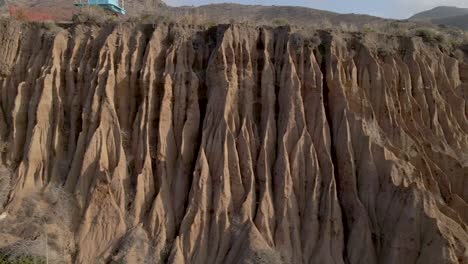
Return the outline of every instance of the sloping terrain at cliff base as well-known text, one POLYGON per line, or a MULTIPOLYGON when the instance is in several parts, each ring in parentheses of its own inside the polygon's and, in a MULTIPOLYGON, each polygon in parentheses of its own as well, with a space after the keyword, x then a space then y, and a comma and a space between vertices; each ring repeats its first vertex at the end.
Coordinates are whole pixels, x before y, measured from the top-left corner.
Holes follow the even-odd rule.
POLYGON ((78 263, 462 263, 468 262, 468 105, 468 68, 466 52, 447 50, 415 38, 384 35, 322 31, 296 32, 288 27, 273 28, 224 25, 209 28, 178 25, 137 25, 129 23, 100 26, 76 25, 53 32, 40 25, 6 20, 0 22, 0 121, 1 159, 10 186, 0 221, 1 248, 15 250, 24 240, 37 244, 38 252, 57 262, 78 263))

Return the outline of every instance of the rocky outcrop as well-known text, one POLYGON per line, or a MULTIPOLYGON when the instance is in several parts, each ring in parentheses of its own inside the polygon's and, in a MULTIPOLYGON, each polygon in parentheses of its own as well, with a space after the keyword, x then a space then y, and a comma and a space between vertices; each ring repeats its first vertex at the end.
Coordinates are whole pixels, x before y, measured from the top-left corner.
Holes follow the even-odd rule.
POLYGON ((266 263, 363 263, 463 263, 468 261, 468 105, 468 66, 464 60, 418 39, 369 34, 351 34, 327 32, 296 32, 289 28, 257 28, 235 25, 223 25, 207 29, 173 25, 144 25, 122 24, 99 27, 75 25, 54 35, 34 24, 17 24, 6 21, 0 33, 0 107, 0 134, 3 145, 2 160, 13 172, 14 185, 6 209, 10 218, 16 215, 31 192, 48 192, 52 187, 62 186, 75 200, 77 210, 71 230, 75 245, 70 260, 76 263, 94 263, 118 261, 129 263, 266 263))

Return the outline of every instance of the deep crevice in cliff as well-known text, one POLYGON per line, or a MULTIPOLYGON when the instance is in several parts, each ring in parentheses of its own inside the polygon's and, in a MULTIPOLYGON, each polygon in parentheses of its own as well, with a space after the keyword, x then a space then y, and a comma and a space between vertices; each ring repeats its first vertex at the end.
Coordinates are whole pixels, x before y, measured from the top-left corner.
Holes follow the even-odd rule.
MULTIPOLYGON (((337 154, 337 148, 335 138, 335 133, 336 129, 334 126, 334 122, 332 112, 332 101, 330 98, 330 92, 327 79, 328 71, 327 67, 328 59, 330 51, 322 44, 318 48, 321 55, 320 67, 322 74, 323 100, 325 115, 329 127, 330 141, 330 153, 337 189, 339 190, 340 183, 339 182, 339 171, 338 166, 339 164, 337 154)), ((343 210, 341 210, 342 221, 343 223, 343 227, 344 245, 342 255, 345 262, 348 263, 347 256, 347 243, 349 235, 349 230, 345 214, 343 210)), ((338 192, 338 199, 341 207, 342 205, 341 196, 338 192)))
MULTIPOLYGON (((264 34, 263 30, 260 30, 257 41, 256 46, 256 83, 254 87, 253 100, 254 100, 253 107, 253 115, 254 125, 256 128, 253 140, 254 140, 254 146, 259 150, 263 143, 262 137, 264 132, 262 130, 262 106, 261 102, 262 98, 262 83, 263 71, 266 63, 266 59, 265 55, 266 49, 264 41, 264 34)), ((255 200, 252 219, 255 219, 258 212, 258 205, 260 201, 259 199, 261 195, 261 187, 264 183, 257 178, 259 177, 255 177, 254 180, 255 196, 255 200)), ((256 157, 252 157, 258 160, 258 152, 256 157)))

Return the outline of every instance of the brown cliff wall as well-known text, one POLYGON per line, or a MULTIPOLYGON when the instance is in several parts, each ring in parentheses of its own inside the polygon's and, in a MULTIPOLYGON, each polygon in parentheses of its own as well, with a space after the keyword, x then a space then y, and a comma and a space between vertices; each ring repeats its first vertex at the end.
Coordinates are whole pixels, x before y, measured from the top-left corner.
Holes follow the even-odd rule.
POLYGON ((250 263, 279 256, 287 263, 462 263, 468 261, 468 105, 468 66, 448 53, 416 39, 386 36, 321 32, 295 33, 287 28, 254 28, 242 26, 223 26, 207 29, 160 25, 155 27, 126 24, 99 27, 76 25, 53 36, 37 25, 2 22, 0 33, 0 134, 3 145, 2 160, 13 172, 14 185, 7 208, 10 218, 18 218, 24 200, 33 192, 48 192, 53 186, 61 186, 74 197, 77 210, 69 231, 73 246, 68 253, 75 263, 94 263, 124 260, 129 263, 153 263, 157 260, 172 263, 250 263))

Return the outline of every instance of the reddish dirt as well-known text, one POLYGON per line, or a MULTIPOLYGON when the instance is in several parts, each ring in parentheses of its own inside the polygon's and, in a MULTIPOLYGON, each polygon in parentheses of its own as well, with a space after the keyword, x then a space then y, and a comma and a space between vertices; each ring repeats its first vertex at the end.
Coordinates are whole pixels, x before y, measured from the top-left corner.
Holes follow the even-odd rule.
POLYGON ((19 19, 29 21, 44 21, 53 20, 57 21, 66 20, 71 20, 74 13, 78 12, 78 8, 74 6, 74 1, 54 1, 54 3, 40 3, 27 5, 25 4, 8 5, 8 10, 10 15, 19 19))

